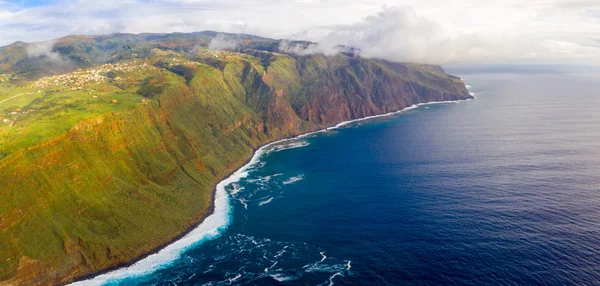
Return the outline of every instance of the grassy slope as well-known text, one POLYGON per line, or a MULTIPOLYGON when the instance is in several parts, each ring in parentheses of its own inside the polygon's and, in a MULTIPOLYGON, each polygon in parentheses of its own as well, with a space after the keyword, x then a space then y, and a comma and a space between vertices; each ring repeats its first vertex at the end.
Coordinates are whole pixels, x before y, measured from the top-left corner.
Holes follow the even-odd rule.
MULTIPOLYGON (((398 109, 421 101, 466 98, 463 84, 438 72, 409 68, 432 78, 414 80, 377 61, 340 56, 329 58, 318 56, 295 57, 262 52, 254 55, 243 54, 199 54, 194 62, 183 62, 180 56, 166 57, 161 67, 142 72, 131 72, 120 75, 131 80, 127 85, 110 82, 94 87, 102 98, 118 99, 116 103, 94 100, 87 91, 42 92, 21 101, 11 102, 5 113, 17 107, 36 109, 34 113, 19 118, 14 126, 3 125, 0 129, 0 150, 4 155, 0 162, 0 280, 9 283, 50 283, 67 282, 78 276, 103 269, 143 254, 178 234, 207 213, 213 186, 223 176, 237 168, 250 156, 252 149, 270 140, 296 134, 344 120, 398 109), (427 87, 418 83, 431 79, 427 87), (417 86, 422 89, 421 95, 414 91, 417 86), (447 94, 432 91, 448 89, 447 94)), ((12 95, 24 88, 5 86, 5 92, 12 95)))
MULTIPOLYGON (((36 260, 30 268, 46 268, 41 263, 54 267, 58 275, 76 271, 84 272, 102 269, 114 263, 139 255, 173 236, 205 214, 209 204, 210 190, 218 178, 239 164, 251 150, 249 144, 258 144, 259 138, 251 138, 252 123, 227 133, 222 130, 247 117, 251 122, 253 115, 218 86, 222 82, 210 78, 209 74, 217 74, 213 68, 204 66, 198 72, 198 77, 189 87, 182 83, 171 85, 158 100, 120 113, 103 115, 80 123, 65 133, 38 145, 25 141, 20 143, 35 146, 15 151, 0 162, 1 189, 5 198, 0 204, 3 245, 10 251, 0 252, 1 267, 4 278, 14 275, 20 257, 24 256, 36 260), (183 169, 194 175, 190 178, 183 169)), ((45 124, 35 124, 35 128, 45 128, 45 124)), ((23 275, 31 275, 26 268, 23 275)), ((45 118, 56 122, 61 119, 45 118)))

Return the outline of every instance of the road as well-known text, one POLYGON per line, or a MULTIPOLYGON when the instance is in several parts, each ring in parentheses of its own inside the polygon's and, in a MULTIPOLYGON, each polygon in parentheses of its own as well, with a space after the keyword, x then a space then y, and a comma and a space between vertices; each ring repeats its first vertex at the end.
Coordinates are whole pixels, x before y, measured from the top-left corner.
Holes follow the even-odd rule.
POLYGON ((23 93, 16 95, 4 100, 0 101, 0 105, 1 104, 5 102, 20 96, 28 94, 34 94, 31 92, 29 93, 23 93))

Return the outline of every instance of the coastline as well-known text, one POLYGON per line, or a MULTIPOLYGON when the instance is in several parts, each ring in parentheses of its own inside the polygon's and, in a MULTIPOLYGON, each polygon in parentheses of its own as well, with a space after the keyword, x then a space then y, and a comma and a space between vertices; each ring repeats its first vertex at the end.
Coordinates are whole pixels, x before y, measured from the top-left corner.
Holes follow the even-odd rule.
MULTIPOLYGON (((294 135, 273 140, 253 149, 247 160, 238 168, 222 176, 215 185, 212 190, 208 211, 195 222, 171 239, 160 244, 151 250, 141 255, 130 260, 97 272, 90 273, 79 277, 68 283, 63 283, 60 285, 101 285, 106 282, 117 281, 126 278, 149 274, 161 268, 160 266, 153 265, 149 270, 138 274, 132 274, 128 276, 109 278, 102 280, 102 276, 107 275, 120 270, 124 271, 153 256, 158 255, 169 247, 179 242, 185 243, 186 238, 190 240, 189 244, 180 246, 178 250, 184 250, 208 239, 209 240, 220 236, 220 233, 212 233, 211 231, 227 228, 232 221, 226 220, 224 224, 217 226, 197 235, 204 234, 198 241, 191 241, 191 237, 194 231, 199 231, 202 226, 212 217, 216 214, 217 199, 225 199, 228 204, 230 198, 224 187, 244 177, 247 169, 260 159, 266 152, 268 147, 285 142, 307 137, 312 135, 337 129, 353 123, 378 118, 396 115, 426 105, 456 103, 466 102, 475 99, 474 94, 469 91, 471 98, 456 100, 425 102, 411 105, 397 111, 364 117, 341 122, 321 129, 317 129, 294 135), (218 192, 221 186, 225 197, 218 197, 218 192), (97 279, 101 281, 93 281, 97 279)), ((229 205, 219 213, 225 213, 228 218, 231 210, 229 205)), ((158 262, 163 266, 175 260, 170 260, 158 262)), ((466 87, 470 90, 470 85, 466 87)))
POLYGON ((68 283, 60 284, 61 285, 75 285, 78 283, 86 281, 102 275, 107 274, 116 270, 129 267, 147 258, 152 255, 156 254, 169 245, 183 238, 203 223, 208 217, 214 213, 215 205, 215 196, 217 189, 217 185, 251 162, 258 149, 253 149, 250 157, 245 161, 241 167, 222 176, 212 190, 210 203, 206 213, 195 222, 189 226, 176 236, 159 245, 153 249, 133 259, 94 273, 87 274, 76 279, 68 283))

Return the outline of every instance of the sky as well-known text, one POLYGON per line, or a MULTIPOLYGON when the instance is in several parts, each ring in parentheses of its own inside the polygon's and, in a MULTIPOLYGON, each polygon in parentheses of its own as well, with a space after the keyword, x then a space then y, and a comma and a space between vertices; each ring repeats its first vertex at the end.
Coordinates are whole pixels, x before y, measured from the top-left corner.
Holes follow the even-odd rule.
POLYGON ((208 30, 236 33, 246 33, 268 37, 319 42, 312 52, 329 53, 336 45, 349 45, 360 49, 363 56, 382 58, 395 61, 408 61, 441 64, 482 62, 495 63, 529 62, 591 64, 600 66, 600 0, 357 0, 247 0, 243 1, 225 0, 125 0, 121 1, 75 0, 40 0, 30 1, 0 0, 0 45, 7 45, 16 41, 34 42, 45 41, 72 34, 93 34, 159 32, 188 32, 208 30))

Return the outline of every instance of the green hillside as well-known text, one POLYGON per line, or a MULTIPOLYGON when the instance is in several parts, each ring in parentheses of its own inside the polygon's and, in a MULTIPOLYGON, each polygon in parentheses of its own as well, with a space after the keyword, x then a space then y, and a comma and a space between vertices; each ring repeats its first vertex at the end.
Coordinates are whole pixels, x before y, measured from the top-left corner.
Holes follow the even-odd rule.
POLYGON ((395 111, 416 103, 470 98, 461 79, 447 75, 440 67, 394 63, 343 54, 334 56, 285 54, 278 51, 279 41, 244 35, 227 35, 238 44, 232 51, 216 51, 207 49, 216 33, 203 32, 190 34, 160 34, 94 36, 73 36, 56 40, 50 52, 55 56, 28 56, 27 44, 20 43, 0 49, 0 209, 0 284, 47 284, 66 283, 78 277, 130 261, 170 240, 207 215, 214 186, 222 178, 242 165, 257 147, 270 141, 326 127, 346 120, 395 111))

